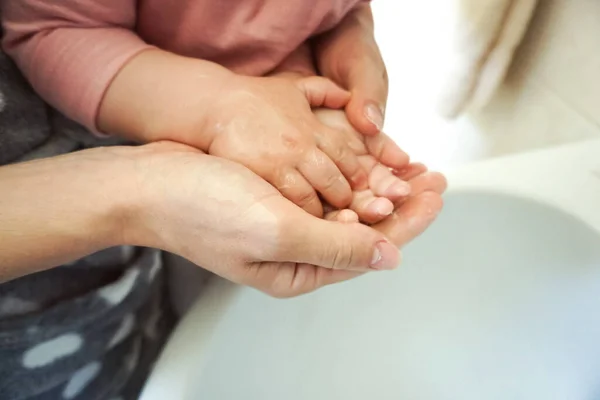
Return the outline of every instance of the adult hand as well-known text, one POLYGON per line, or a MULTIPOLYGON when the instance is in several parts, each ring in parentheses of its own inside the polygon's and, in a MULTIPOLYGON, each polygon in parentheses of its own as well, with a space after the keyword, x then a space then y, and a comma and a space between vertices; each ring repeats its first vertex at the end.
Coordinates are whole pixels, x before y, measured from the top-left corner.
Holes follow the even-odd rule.
POLYGON ((291 296, 311 291, 321 286, 350 278, 361 272, 395 268, 399 262, 398 248, 379 232, 362 224, 330 221, 314 217, 288 200, 278 191, 261 178, 240 164, 205 154, 186 146, 168 142, 162 142, 143 146, 131 151, 136 152, 131 170, 137 171, 135 203, 139 205, 126 226, 124 236, 125 243, 163 249, 179 255, 229 280, 254 287, 278 297, 291 296))
MULTIPOLYGON (((397 246, 409 240, 424 227, 414 221, 425 221, 439 210, 438 198, 417 197, 400 205, 390 222, 385 221, 374 229, 352 221, 347 212, 339 212, 337 219, 345 222, 326 221, 310 215, 285 198, 270 185, 241 165, 206 155, 184 145, 163 142, 137 147, 120 147, 92 149, 37 161, 0 167, 0 192, 8 194, 0 198, 0 210, 11 210, 0 215, 0 281, 13 278, 61 264, 107 247, 127 244, 161 248, 178 254, 230 280, 255 287, 272 295, 283 297, 306 293, 325 285, 351 278, 363 272, 395 268, 399 263, 397 246), (36 242, 36 252, 27 251, 36 242), (395 242, 389 244, 386 234, 395 242)), ((421 187, 431 187, 426 181, 421 187)))
MULTIPOLYGON (((67 262, 107 247, 127 244, 159 248, 173 252, 233 281, 250 285, 279 296, 299 294, 353 276, 356 272, 393 268, 399 263, 397 247, 388 242, 383 234, 361 224, 326 221, 312 216, 285 198, 268 183, 241 165, 205 154, 185 145, 164 142, 138 147, 116 147, 88 150, 37 161, 0 167, 0 192, 7 194, 0 199, 0 228, 0 280, 10 279, 67 262), (36 243, 36 252, 29 251, 31 243, 36 243)), ((339 214, 340 220, 348 219, 339 214)))
POLYGON ((351 92, 351 99, 346 108, 348 118, 354 127, 361 133, 367 135, 374 135, 380 132, 383 126, 388 90, 388 78, 384 62, 374 37, 374 25, 370 5, 365 3, 358 6, 347 15, 337 27, 317 38, 314 42, 316 62, 321 75, 331 79, 337 84, 351 92))
POLYGON ((417 194, 398 205, 396 212, 374 229, 356 222, 327 221, 310 215, 284 197, 270 185, 246 168, 236 163, 202 154, 186 146, 169 143, 157 143, 139 148, 135 170, 139 172, 136 201, 140 206, 133 221, 125 232, 126 243, 161 248, 180 255, 205 268, 235 282, 251 286, 278 297, 287 297, 309 292, 325 285, 348 279, 368 271, 395 268, 400 261, 397 246, 406 243, 427 226, 441 207, 439 196, 429 190, 432 182, 409 176, 417 194), (394 244, 388 241, 386 233, 394 239, 394 244))

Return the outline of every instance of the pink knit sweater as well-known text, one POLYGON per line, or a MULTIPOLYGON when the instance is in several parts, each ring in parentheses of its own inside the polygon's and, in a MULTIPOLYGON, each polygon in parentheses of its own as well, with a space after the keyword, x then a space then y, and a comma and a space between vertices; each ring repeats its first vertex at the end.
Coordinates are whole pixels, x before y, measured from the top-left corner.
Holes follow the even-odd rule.
POLYGON ((363 0, 99 0, 0 0, 4 32, 3 47, 19 66, 34 88, 44 99, 72 118, 93 129, 100 102, 111 81, 127 61, 144 49, 154 46, 182 55, 213 61, 241 74, 262 75, 274 68, 288 55, 309 37, 334 27, 347 12, 363 0))

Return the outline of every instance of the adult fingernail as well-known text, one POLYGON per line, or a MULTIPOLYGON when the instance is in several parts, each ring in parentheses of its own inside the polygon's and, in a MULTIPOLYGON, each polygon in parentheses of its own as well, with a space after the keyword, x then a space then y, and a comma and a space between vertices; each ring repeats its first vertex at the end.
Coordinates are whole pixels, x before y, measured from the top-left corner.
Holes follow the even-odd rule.
POLYGON ((386 241, 381 241, 376 243, 375 249, 372 258, 370 267, 377 270, 391 270, 396 268, 398 264, 399 252, 397 247, 386 241))
POLYGON ((384 117, 380 107, 372 103, 366 105, 365 110, 365 117, 380 131, 383 129, 384 117))

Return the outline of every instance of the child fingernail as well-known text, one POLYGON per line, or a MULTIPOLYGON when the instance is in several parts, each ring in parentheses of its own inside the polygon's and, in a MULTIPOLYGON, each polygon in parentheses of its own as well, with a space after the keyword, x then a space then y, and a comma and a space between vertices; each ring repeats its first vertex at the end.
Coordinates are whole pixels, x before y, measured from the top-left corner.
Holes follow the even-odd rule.
POLYGON ((386 216, 391 215, 394 209, 393 204, 387 200, 380 198, 375 198, 369 205, 369 209, 373 212, 380 216, 386 216))
POLYGON ((409 172, 409 168, 408 167, 404 167, 404 168, 393 170, 393 173, 398 176, 402 176, 408 173, 409 172))
POLYGON ((372 103, 365 106, 365 117, 380 131, 382 130, 384 121, 383 113, 379 107, 372 103))
POLYGON ((410 193, 411 189, 410 185, 406 182, 402 181, 397 181, 393 183, 388 187, 387 192, 391 195, 402 196, 406 196, 410 193))
POLYGON ((379 270, 391 270, 396 268, 398 264, 399 252, 397 248, 392 244, 385 241, 381 241, 376 243, 370 266, 374 269, 379 270))

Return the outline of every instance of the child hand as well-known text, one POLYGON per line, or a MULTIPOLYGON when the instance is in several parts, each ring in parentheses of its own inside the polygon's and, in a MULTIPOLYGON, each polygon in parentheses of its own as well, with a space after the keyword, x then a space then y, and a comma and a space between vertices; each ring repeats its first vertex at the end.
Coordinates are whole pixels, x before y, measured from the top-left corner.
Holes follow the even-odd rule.
POLYGON ((319 122, 311 112, 311 107, 341 108, 348 102, 349 94, 325 78, 313 77, 292 80, 276 77, 256 78, 238 76, 225 88, 207 114, 201 128, 205 138, 205 148, 209 154, 225 158, 242 164, 269 182, 286 197, 314 215, 321 216, 323 211, 317 191, 330 204, 338 208, 346 208, 353 198, 348 180, 354 189, 364 189, 367 185, 367 175, 362 164, 349 144, 346 133, 328 127, 319 122))
POLYGON ((315 116, 323 123, 345 135, 350 145, 368 174, 369 187, 366 189, 353 191, 352 201, 348 209, 355 211, 361 221, 368 223, 375 223, 384 219, 393 212, 395 204, 408 196, 411 189, 409 184, 396 175, 387 166, 378 161, 383 161, 389 165, 393 165, 395 170, 403 172, 408 169, 423 172, 420 164, 409 164, 409 157, 390 138, 383 134, 375 136, 364 136, 358 133, 349 122, 344 112, 340 110, 320 109, 314 111, 315 116))
MULTIPOLYGON (((355 189, 352 194, 352 201, 348 209, 344 210, 344 215, 352 215, 363 222, 368 223, 380 222, 394 211, 395 203, 405 198, 412 191, 409 184, 393 174, 389 169, 402 170, 407 168, 414 170, 419 165, 409 164, 409 156, 403 151, 388 137, 384 134, 373 136, 363 136, 354 128, 343 111, 321 108, 313 111, 318 119, 344 136, 349 146, 356 155, 368 174, 368 187, 363 189, 355 189)), ((304 63, 311 54, 300 47, 295 55, 295 60, 288 60, 274 72, 275 76, 298 82, 306 79, 311 73, 309 64, 304 63)), ((326 204, 326 211, 330 214, 335 208, 326 204)))
POLYGON ((257 78, 238 75, 211 62, 178 56, 159 50, 147 50, 135 57, 124 66, 106 91, 97 115, 97 127, 101 131, 120 135, 139 142, 175 141, 242 164, 266 180, 290 200, 314 215, 322 216, 322 207, 318 192, 328 202, 342 209, 351 202, 351 188, 366 188, 367 176, 356 156, 340 133, 321 124, 311 112, 311 107, 342 108, 347 102, 350 94, 324 78, 314 77, 298 80, 271 77, 257 78))

